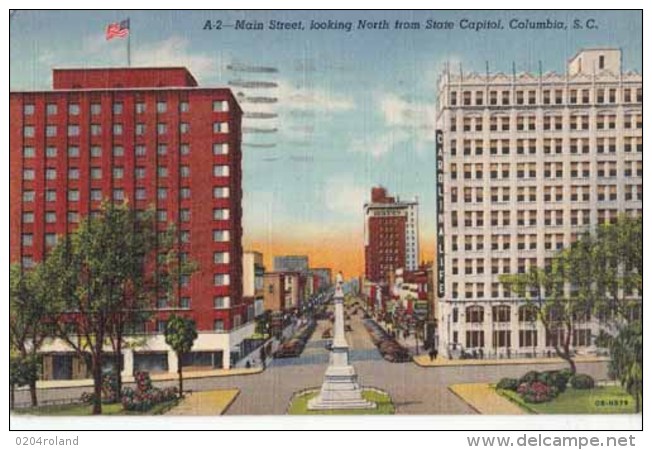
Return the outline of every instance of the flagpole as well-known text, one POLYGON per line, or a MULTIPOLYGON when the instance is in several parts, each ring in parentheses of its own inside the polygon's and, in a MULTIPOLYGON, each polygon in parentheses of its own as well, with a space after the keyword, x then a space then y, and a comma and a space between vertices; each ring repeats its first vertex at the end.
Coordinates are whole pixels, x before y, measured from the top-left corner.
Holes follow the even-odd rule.
POLYGON ((131 67, 131 48, 130 41, 131 33, 131 29, 129 29, 129 31, 127 35, 127 55, 128 67, 131 67))

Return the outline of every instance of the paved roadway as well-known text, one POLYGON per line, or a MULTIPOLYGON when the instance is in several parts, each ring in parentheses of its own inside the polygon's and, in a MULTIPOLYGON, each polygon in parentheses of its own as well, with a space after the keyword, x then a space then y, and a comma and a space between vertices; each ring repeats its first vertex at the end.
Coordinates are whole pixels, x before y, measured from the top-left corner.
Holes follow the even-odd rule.
MULTIPOLYGON (((351 319, 352 332, 347 333, 347 339, 351 348, 351 360, 357 371, 362 385, 376 387, 386 391, 392 396, 398 414, 474 414, 473 410, 447 389, 449 384, 479 382, 495 382, 505 376, 518 377, 528 370, 547 370, 556 368, 554 364, 538 365, 514 365, 423 368, 411 363, 395 364, 384 361, 373 345, 359 315, 351 319)), ((294 391, 320 386, 328 361, 328 351, 324 349, 325 341, 321 337, 323 331, 331 326, 329 321, 320 321, 301 357, 276 360, 261 374, 214 378, 184 380, 184 387, 198 391, 220 388, 237 388, 242 391, 226 414, 241 415, 265 414, 270 415, 284 414, 294 391)), ((38 395, 42 399, 78 398, 81 392, 90 388, 42 389, 38 395)), ((606 363, 601 363, 578 364, 578 371, 590 374, 598 379, 606 379, 606 363)), ((17 402, 27 401, 28 392, 18 392, 17 402)), ((156 385, 174 385, 174 382, 163 382, 156 385)))

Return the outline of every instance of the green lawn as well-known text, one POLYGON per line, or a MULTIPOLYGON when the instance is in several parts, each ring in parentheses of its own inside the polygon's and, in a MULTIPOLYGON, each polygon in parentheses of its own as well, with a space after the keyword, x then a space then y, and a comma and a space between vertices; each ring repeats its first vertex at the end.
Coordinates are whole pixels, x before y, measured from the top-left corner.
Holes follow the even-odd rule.
MULTIPOLYGON (((90 416, 92 412, 92 406, 87 404, 69 404, 63 405, 40 406, 35 408, 22 408, 13 410, 13 414, 47 416, 90 416)), ((102 404, 102 415, 158 415, 166 412, 179 402, 176 400, 160 403, 149 410, 145 412, 129 411, 124 411, 120 403, 106 404, 102 404)))
POLYGON ((354 410, 338 410, 312 411, 307 409, 307 405, 308 401, 317 395, 318 391, 305 393, 294 398, 288 410, 288 414, 293 415, 381 415, 394 414, 395 410, 394 406, 388 394, 369 390, 364 390, 362 396, 367 400, 375 402, 378 406, 374 409, 354 410))
POLYGON ((527 410, 537 414, 633 414, 635 410, 635 400, 619 386, 600 386, 589 390, 577 390, 570 387, 550 402, 537 404, 525 403, 516 392, 497 389, 497 392, 527 410))

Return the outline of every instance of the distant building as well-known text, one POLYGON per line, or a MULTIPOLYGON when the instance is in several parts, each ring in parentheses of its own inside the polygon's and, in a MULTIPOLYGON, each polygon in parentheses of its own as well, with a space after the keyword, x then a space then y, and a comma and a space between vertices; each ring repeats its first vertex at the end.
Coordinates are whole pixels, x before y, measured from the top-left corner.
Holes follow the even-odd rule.
POLYGON ((283 273, 275 272, 269 272, 264 274, 263 296, 264 302, 264 310, 276 312, 284 311, 286 308, 285 281, 285 277, 283 273))
POLYGON ((288 255, 286 256, 275 256, 273 266, 274 264, 274 272, 306 272, 309 268, 309 260, 308 256, 304 255, 288 255))
POLYGON ((418 266, 419 250, 418 201, 401 201, 397 198, 389 197, 384 187, 373 187, 371 193, 371 202, 364 204, 364 217, 365 275, 367 280, 371 282, 388 284, 389 274, 400 268, 404 268, 409 271, 416 270, 418 266))
POLYGON ((318 290, 322 290, 326 289, 331 286, 332 280, 332 270, 329 268, 311 268, 310 271, 319 278, 319 285, 318 290))
POLYGON ((243 252, 243 298, 251 300, 254 310, 255 318, 264 312, 264 308, 263 289, 265 268, 263 262, 263 257, 262 253, 251 251, 243 252))

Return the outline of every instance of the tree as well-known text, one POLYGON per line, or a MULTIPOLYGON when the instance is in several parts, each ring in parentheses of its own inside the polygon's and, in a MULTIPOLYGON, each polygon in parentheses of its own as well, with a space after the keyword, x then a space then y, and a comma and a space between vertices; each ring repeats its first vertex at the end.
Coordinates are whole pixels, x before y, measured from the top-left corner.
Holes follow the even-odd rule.
POLYGON ((587 296, 583 289, 578 289, 577 285, 583 285, 587 270, 585 268, 574 271, 569 269, 571 264, 578 262, 578 257, 582 252, 578 251, 574 254, 567 249, 558 253, 547 268, 533 266, 526 272, 521 274, 501 275, 499 279, 508 288, 527 301, 527 305, 535 310, 537 318, 543 325, 557 356, 566 361, 572 373, 576 373, 576 366, 571 346, 577 320, 590 309, 590 296, 587 296))
POLYGON ((44 341, 50 335, 47 321, 49 310, 48 287, 44 277, 44 271, 42 265, 37 265, 34 269, 24 270, 17 264, 12 264, 10 268, 10 351, 15 350, 19 356, 16 361, 20 369, 17 373, 21 374, 20 379, 29 386, 32 406, 38 406, 36 384, 40 369, 38 353, 44 341))
MULTIPOLYGON (((10 371, 9 375, 10 391, 10 409, 13 410, 15 403, 15 388, 26 385, 31 387, 35 385, 39 375, 40 369, 40 362, 38 358, 33 355, 22 356, 17 354, 10 356, 10 371)), ((35 402, 35 391, 31 396, 32 404, 34 406, 38 406, 35 402)))
POLYGON ((140 311, 142 305, 140 301, 145 298, 140 289, 140 282, 144 269, 144 256, 151 248, 151 239, 139 228, 135 213, 126 204, 118 205, 104 203, 98 216, 85 218, 73 233, 63 238, 44 261, 52 302, 56 307, 57 312, 54 322, 56 335, 71 347, 81 357, 86 361, 92 374, 94 386, 93 414, 101 414, 102 369, 105 358, 105 346, 113 339, 117 350, 121 348, 121 339, 115 339, 118 328, 128 322, 132 316, 131 311, 140 311))
POLYGON ((165 341, 173 350, 176 354, 178 363, 177 368, 179 384, 179 395, 183 397, 183 385, 182 364, 184 355, 190 352, 198 335, 197 334, 195 322, 188 318, 182 316, 172 315, 168 320, 165 331, 165 341))

